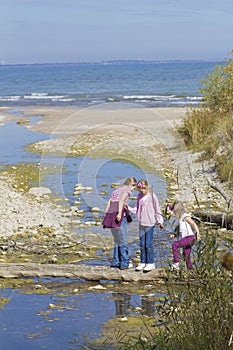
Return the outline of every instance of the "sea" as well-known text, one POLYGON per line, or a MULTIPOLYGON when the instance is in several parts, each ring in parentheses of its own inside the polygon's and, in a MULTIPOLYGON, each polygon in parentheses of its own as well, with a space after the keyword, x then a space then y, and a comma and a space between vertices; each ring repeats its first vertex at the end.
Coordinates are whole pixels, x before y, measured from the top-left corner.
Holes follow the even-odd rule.
POLYGON ((30 105, 86 107, 104 103, 125 102, 147 107, 168 107, 194 105, 200 104, 201 95, 202 79, 207 79, 209 74, 222 62, 191 61, 107 61, 95 63, 66 63, 42 64, 0 65, 0 106, 30 106, 30 105))

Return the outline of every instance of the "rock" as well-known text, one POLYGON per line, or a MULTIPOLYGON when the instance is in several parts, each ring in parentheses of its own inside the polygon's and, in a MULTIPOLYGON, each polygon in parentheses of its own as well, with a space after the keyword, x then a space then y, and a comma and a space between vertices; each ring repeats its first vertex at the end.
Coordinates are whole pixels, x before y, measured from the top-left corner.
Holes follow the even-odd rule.
POLYGON ((96 207, 94 207, 89 210, 92 212, 101 212, 100 208, 96 207))
POLYGON ((75 206, 79 206, 83 204, 82 203, 81 201, 75 201, 74 204, 75 206))
POLYGON ((88 192, 90 191, 93 191, 93 188, 89 186, 88 186, 83 189, 88 192))
POLYGON ((49 188, 43 187, 35 187, 37 188, 32 188, 29 190, 29 194, 31 194, 39 197, 42 196, 46 195, 47 194, 51 194, 51 190, 49 188))
POLYGON ((105 290, 108 288, 101 286, 103 285, 95 285, 97 286, 92 286, 87 289, 92 290, 94 289, 95 290, 105 290))
POLYGON ((18 126, 19 125, 31 124, 30 123, 30 119, 28 118, 23 118, 17 121, 18 126))
POLYGON ((112 183, 111 186, 111 188, 115 188, 121 185, 119 184, 121 183, 112 183))
POLYGON ((99 195, 104 196, 109 194, 109 192, 108 191, 102 190, 99 194, 99 195))

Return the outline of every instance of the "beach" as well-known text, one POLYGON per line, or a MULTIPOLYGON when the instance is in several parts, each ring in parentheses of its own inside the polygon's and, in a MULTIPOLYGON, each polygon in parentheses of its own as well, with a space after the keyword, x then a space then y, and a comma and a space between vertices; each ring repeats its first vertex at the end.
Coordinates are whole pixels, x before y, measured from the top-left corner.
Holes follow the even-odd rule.
MULTIPOLYGON (((106 104, 92 108, 80 109, 76 108, 30 107, 23 109, 20 116, 12 114, 9 116, 1 110, 1 123, 16 120, 20 122, 33 116, 41 116, 40 120, 34 123, 27 123, 26 127, 32 131, 49 134, 48 139, 32 144, 32 151, 41 153, 41 157, 54 152, 59 154, 77 156, 87 155, 93 157, 119 158, 127 162, 132 162, 138 166, 146 168, 153 172, 158 173, 167 181, 167 189, 169 196, 166 200, 171 202, 176 199, 184 201, 190 211, 196 208, 220 208, 224 206, 224 200, 218 192, 211 191, 207 181, 207 177, 213 181, 218 181, 214 166, 210 161, 197 162, 199 155, 187 150, 176 131, 176 126, 180 124, 187 112, 187 108, 133 108, 128 104, 117 104, 111 107, 106 104)), ((42 222, 60 232, 67 223, 72 213, 70 208, 64 208, 60 205, 49 201, 48 195, 40 196, 36 200, 38 205, 46 209, 35 211, 35 199, 27 193, 20 193, 19 189, 11 187, 12 179, 5 179, 3 174, 0 179, 2 210, 2 216, 1 229, 2 233, 8 235, 18 227, 18 222, 21 222, 22 232, 28 229, 35 230, 42 222), (11 209, 14 213, 9 221, 11 209)))
MULTIPOLYGON (((102 226, 103 211, 93 214, 92 222, 86 222, 87 218, 77 202, 72 205, 50 192, 50 188, 41 187, 40 183, 29 190, 27 183, 33 179, 33 170, 29 167, 25 177, 25 163, 10 165, 0 172, 0 197, 1 209, 0 232, 0 262, 7 270, 11 263, 17 265, 12 276, 16 273, 22 277, 27 275, 27 265, 31 274, 33 265, 35 269, 35 279, 25 278, 10 279, 10 285, 3 282, 3 296, 10 305, 4 305, 2 312, 2 324, 14 313, 13 321, 21 325, 17 332, 17 339, 23 336, 22 342, 27 342, 29 337, 46 346, 51 343, 52 349, 57 342, 56 334, 64 333, 64 342, 78 332, 84 334, 84 338, 89 340, 90 331, 97 327, 96 337, 110 327, 112 319, 114 329, 132 333, 131 323, 125 322, 131 319, 131 315, 141 323, 136 326, 136 332, 145 325, 144 316, 154 321, 158 314, 155 298, 159 298, 162 304, 167 294, 163 283, 153 276, 153 271, 147 275, 148 281, 139 282, 140 274, 129 268, 128 274, 134 276, 136 282, 120 279, 121 283, 112 283, 113 274, 109 267, 112 254, 113 240, 110 230, 106 233, 102 226), (106 273, 101 280, 88 281, 75 277, 74 270, 92 272, 95 265, 101 272, 108 271, 112 278, 106 282, 106 273), (127 320, 118 313, 116 305, 123 302, 126 295, 131 302, 130 313, 127 320), (48 265, 51 269, 53 278, 40 277, 38 267, 47 272, 48 265), (60 320, 52 323, 49 333, 42 332, 51 320, 60 320), (22 175, 15 184, 15 177, 18 172, 22 175), (142 315, 135 311, 135 305, 141 309, 142 315), (29 319, 31 324, 26 328, 25 323, 29 319), (57 276, 64 276, 72 278, 61 279, 57 276)), ((26 128, 47 137, 28 146, 33 153, 41 155, 35 166, 42 173, 48 171, 47 160, 58 154, 62 163, 67 156, 76 165, 79 157, 114 159, 120 159, 129 167, 133 164, 154 174, 159 174, 166 185, 166 197, 162 197, 160 202, 162 210, 176 199, 180 199, 184 201, 188 211, 192 212, 195 208, 208 209, 224 208, 224 201, 218 192, 211 190, 207 182, 207 177, 217 182, 217 177, 214 165, 208 161, 197 162, 200 155, 187 150, 176 131, 176 125, 180 125, 186 114, 186 108, 137 109, 118 105, 115 110, 103 104, 96 109, 88 108, 84 110, 67 108, 41 107, 29 107, 9 116, 6 110, 1 110, 1 125, 13 122, 13 126, 19 133, 26 128)), ((160 266, 168 267, 171 262, 169 235, 170 221, 165 221, 165 228, 155 235, 155 272, 160 271, 160 266)), ((134 222, 136 229, 129 228, 128 234, 131 259, 135 267, 139 261, 138 222, 134 222)), ((9 339, 9 325, 2 332, 2 342, 9 339)), ((98 187, 99 191, 105 190, 109 187, 98 187)), ((84 194, 78 192, 77 200, 84 194)), ((124 271, 113 271, 121 275, 124 271)), ((99 174, 95 173, 93 177, 97 179, 99 174)), ((159 185, 153 190, 160 191, 159 185)), ((62 175, 60 185, 64 185, 62 175)), ((152 330, 147 323, 146 329, 152 330)), ((97 201, 101 200, 100 192, 97 201)))

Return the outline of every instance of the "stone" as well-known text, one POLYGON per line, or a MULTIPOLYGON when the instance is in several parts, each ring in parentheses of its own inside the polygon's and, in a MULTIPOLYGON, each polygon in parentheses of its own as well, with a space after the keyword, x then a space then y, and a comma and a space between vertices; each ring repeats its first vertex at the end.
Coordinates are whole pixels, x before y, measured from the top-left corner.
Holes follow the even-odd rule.
POLYGON ((29 190, 29 194, 31 194, 39 197, 42 196, 46 195, 47 194, 51 194, 51 190, 49 188, 43 187, 35 187, 37 188, 32 188, 29 190))
POLYGON ((94 207, 89 210, 92 212, 101 212, 100 208, 96 207, 94 207))

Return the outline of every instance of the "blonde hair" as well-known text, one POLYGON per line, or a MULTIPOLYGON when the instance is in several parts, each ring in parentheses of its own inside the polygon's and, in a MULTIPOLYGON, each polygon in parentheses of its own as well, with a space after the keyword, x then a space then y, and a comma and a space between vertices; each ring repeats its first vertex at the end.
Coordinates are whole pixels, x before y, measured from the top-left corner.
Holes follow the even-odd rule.
POLYGON ((138 181, 137 184, 137 188, 140 189, 140 187, 142 188, 146 188, 149 189, 149 185, 147 180, 144 180, 142 179, 138 181), (141 186, 139 185, 143 185, 141 186))
POLYGON ((130 177, 126 179, 124 183, 124 185, 127 185, 128 186, 132 184, 136 184, 137 182, 137 181, 134 177, 130 177))
POLYGON ((183 203, 179 201, 175 201, 172 206, 173 208, 172 210, 174 214, 176 217, 176 218, 180 219, 185 212, 185 209, 183 203))

